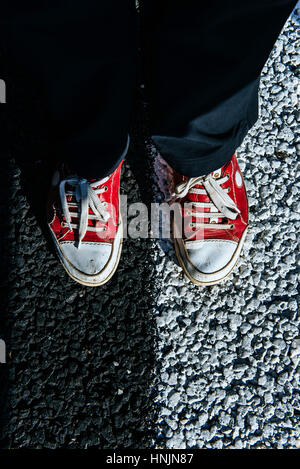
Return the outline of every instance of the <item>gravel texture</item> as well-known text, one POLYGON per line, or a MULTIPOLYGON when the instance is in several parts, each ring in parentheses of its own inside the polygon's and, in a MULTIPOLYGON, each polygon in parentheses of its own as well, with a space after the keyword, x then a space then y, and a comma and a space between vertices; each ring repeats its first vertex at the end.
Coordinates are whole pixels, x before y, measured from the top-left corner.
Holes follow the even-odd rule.
MULTIPOLYGON (((237 153, 245 178, 250 202, 251 226, 244 251, 237 268, 227 281, 219 286, 202 288, 190 284, 177 265, 172 243, 168 240, 125 240, 121 261, 116 274, 108 284, 98 289, 82 288, 68 278, 56 257, 45 228, 44 207, 49 168, 40 155, 45 146, 36 126, 22 119, 22 107, 26 106, 22 85, 15 84, 15 102, 20 112, 12 117, 4 104, 0 106, 0 127, 11 121, 8 131, 13 134, 15 143, 12 155, 8 154, 2 139, 1 151, 14 158, 1 161, 0 211, 1 301, 0 336, 7 344, 7 365, 0 365, 0 440, 2 448, 140 448, 152 446, 171 448, 299 448, 299 366, 300 349, 297 286, 299 279, 296 267, 297 236, 299 228, 299 171, 296 167, 296 140, 300 146, 297 119, 297 68, 299 64, 299 16, 296 11, 288 21, 261 76, 261 117, 237 153)), ((143 100, 138 98, 137 118, 132 131, 132 144, 122 183, 122 191, 128 195, 130 201, 162 201, 164 191, 164 167, 148 137, 143 100)), ((29 94, 31 109, 40 106, 29 94)))
MULTIPOLYGON (((192 285, 183 278, 181 269, 177 267, 172 242, 161 242, 157 255, 158 281, 162 287, 157 301, 155 313, 159 339, 157 355, 159 371, 157 404, 159 408, 158 427, 161 446, 169 448, 300 448, 299 404, 299 362, 300 354, 298 288, 297 253, 300 227, 299 178, 296 142, 300 151, 298 111, 299 107, 299 14, 296 10, 282 32, 262 73, 260 92, 260 118, 237 153, 248 191, 250 210, 250 228, 243 254, 237 268, 227 281, 220 286, 202 288, 192 285)), ((161 186, 157 196, 167 191, 161 182, 167 178, 163 165, 158 161, 154 147, 152 153, 157 170, 156 187, 161 186)))

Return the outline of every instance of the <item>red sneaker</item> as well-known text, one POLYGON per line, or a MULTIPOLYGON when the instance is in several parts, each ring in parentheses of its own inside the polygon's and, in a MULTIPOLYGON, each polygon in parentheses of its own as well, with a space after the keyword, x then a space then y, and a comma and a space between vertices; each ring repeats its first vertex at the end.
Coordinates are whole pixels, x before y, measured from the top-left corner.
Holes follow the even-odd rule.
POLYGON ((72 279, 86 286, 100 286, 107 282, 113 275, 117 267, 121 255, 123 233, 120 209, 119 193, 120 175, 123 160, 116 170, 108 177, 98 180, 87 180, 77 176, 67 175, 63 167, 54 174, 49 198, 48 211, 48 224, 60 259, 65 269, 72 279))
POLYGON ((246 190, 241 172, 235 154, 230 161, 221 168, 205 176, 191 178, 181 177, 181 181, 176 185, 175 193, 181 206, 180 215, 174 222, 173 233, 177 257, 179 262, 188 278, 194 283, 200 285, 212 285, 218 283, 229 275, 238 260, 246 235, 248 223, 248 206, 246 190))

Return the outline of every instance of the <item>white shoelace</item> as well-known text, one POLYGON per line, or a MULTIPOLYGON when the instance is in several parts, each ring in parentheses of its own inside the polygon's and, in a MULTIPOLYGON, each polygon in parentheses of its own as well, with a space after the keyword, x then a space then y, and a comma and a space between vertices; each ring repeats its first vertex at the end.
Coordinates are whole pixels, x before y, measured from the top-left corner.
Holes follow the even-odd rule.
POLYGON ((191 223, 191 227, 200 228, 227 229, 232 229, 232 225, 219 222, 219 220, 224 218, 233 220, 236 219, 240 211, 232 199, 227 195, 228 190, 220 186, 228 180, 227 176, 217 179, 210 174, 207 176, 202 176, 190 179, 177 185, 175 189, 175 195, 180 198, 185 197, 189 192, 198 195, 207 195, 212 202, 195 202, 189 201, 189 204, 202 209, 209 208, 210 212, 198 211, 188 211, 186 215, 192 215, 196 218, 207 218, 211 220, 210 223, 201 223, 197 222, 191 223), (194 185, 202 185, 204 189, 195 188, 194 185), (212 222, 215 225, 212 227, 212 222))
POLYGON ((105 192, 107 190, 106 186, 95 189, 97 187, 104 184, 109 179, 108 177, 92 183, 90 183, 85 179, 74 176, 61 181, 59 188, 60 198, 63 212, 67 225, 71 232, 78 227, 76 223, 71 223, 71 218, 79 218, 79 240, 78 249, 87 231, 104 231, 106 227, 92 227, 88 225, 89 219, 95 219, 106 223, 111 216, 105 207, 107 203, 99 201, 98 194, 105 192), (68 202, 66 197, 70 195, 75 196, 77 203, 68 202), (74 186, 74 191, 70 190, 66 192, 66 184, 74 186), (78 212, 74 211, 70 212, 69 207, 73 207, 78 208, 78 212), (93 211, 94 215, 89 213, 89 207, 93 211))

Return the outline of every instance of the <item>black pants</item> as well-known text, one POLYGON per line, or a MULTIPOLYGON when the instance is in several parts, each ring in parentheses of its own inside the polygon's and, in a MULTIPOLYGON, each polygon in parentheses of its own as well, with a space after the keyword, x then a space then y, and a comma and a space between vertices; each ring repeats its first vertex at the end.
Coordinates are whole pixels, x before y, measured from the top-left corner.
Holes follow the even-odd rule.
MULTIPOLYGON (((292 0, 211 0, 207 3, 196 0, 144 0, 141 4, 141 39, 144 76, 151 105, 153 139, 168 162, 181 173, 190 176, 198 176, 220 167, 229 159, 257 118, 259 74, 277 37, 296 1, 292 0)), ((126 148, 131 107, 136 84, 139 42, 135 4, 134 0, 1 0, 0 41, 5 51, 9 72, 37 84, 47 113, 48 128, 56 147, 78 174, 87 177, 98 177, 107 175, 116 167, 126 148)))

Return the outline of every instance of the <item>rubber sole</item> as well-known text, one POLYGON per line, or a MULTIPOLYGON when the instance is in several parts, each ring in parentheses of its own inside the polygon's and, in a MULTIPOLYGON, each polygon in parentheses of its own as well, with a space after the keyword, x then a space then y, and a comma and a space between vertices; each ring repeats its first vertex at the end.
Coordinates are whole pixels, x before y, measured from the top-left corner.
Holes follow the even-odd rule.
MULTIPOLYGON (((248 226, 247 226, 239 242, 236 250, 236 254, 235 254, 230 262, 226 264, 226 266, 218 271, 220 274, 226 269, 230 266, 230 270, 222 277, 216 280, 207 282, 199 281, 192 276, 187 269, 181 255, 177 240, 173 237, 177 259, 179 264, 182 268, 187 278, 193 283, 199 286, 210 286, 215 285, 220 283, 227 278, 235 267, 239 259, 243 246, 246 236, 248 230, 248 226)), ((206 273, 201 273, 204 275, 206 273)))
POLYGON ((68 269, 64 262, 64 260, 68 262, 67 258, 64 257, 58 245, 56 238, 53 233, 50 227, 49 228, 54 241, 55 247, 58 254, 59 259, 62 265, 69 276, 73 280, 82 285, 90 287, 98 287, 103 285, 109 281, 112 277, 116 271, 117 267, 118 267, 121 255, 123 243, 123 225, 122 220, 120 214, 120 222, 119 227, 121 230, 121 236, 120 243, 115 264, 112 271, 110 273, 105 279, 98 283, 90 283, 82 280, 74 276, 68 269))

